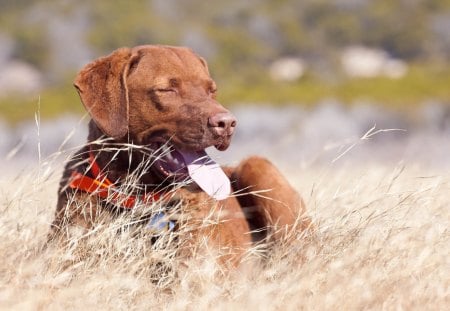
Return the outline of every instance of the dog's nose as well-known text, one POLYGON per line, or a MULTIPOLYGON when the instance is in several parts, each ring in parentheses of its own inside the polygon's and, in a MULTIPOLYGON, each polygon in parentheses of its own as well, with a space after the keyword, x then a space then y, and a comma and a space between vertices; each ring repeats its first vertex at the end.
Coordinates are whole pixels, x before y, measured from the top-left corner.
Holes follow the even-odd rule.
POLYGON ((234 131, 234 129, 237 123, 237 121, 233 114, 229 112, 222 112, 224 113, 220 113, 216 114, 208 119, 208 124, 217 135, 221 136, 225 136, 232 135, 234 131))

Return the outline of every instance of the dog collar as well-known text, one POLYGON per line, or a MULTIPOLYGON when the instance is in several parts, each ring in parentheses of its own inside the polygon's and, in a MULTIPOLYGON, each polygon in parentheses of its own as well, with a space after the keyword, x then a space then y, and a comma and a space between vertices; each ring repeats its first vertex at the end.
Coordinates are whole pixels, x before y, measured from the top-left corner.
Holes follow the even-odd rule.
POLYGON ((97 195, 101 198, 109 201, 118 206, 128 209, 132 209, 138 202, 145 203, 152 203, 161 199, 164 195, 159 192, 151 193, 147 193, 143 195, 137 196, 130 195, 122 192, 109 180, 105 174, 103 174, 92 152, 89 152, 89 161, 90 165, 89 170, 93 177, 90 177, 74 170, 72 173, 69 185, 70 188, 97 195))

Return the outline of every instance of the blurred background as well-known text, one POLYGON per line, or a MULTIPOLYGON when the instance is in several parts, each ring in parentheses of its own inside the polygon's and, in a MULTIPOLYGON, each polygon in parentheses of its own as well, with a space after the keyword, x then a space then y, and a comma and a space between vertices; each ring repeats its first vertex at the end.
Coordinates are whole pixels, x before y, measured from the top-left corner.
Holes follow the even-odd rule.
POLYGON ((228 152, 222 153, 212 152, 224 162, 234 163, 243 156, 254 153, 267 156, 280 165, 299 168, 316 165, 371 162, 394 163, 405 161, 425 166, 450 169, 450 0, 232 0, 226 1, 174 0, 98 1, 70 0, 52 1, 0 0, 0 157, 8 161, 32 163, 63 150, 71 150, 85 141, 87 118, 72 84, 75 75, 86 63, 119 47, 146 44, 188 45, 208 61, 211 72, 219 87, 219 100, 237 115, 239 123, 234 143, 228 152))

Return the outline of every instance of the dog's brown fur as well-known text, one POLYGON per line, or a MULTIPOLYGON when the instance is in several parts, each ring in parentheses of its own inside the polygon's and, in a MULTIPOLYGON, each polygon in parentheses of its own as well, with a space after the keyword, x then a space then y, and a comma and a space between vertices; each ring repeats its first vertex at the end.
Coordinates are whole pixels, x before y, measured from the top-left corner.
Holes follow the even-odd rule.
MULTIPOLYGON (((183 150, 199 150, 214 145, 221 151, 228 147, 234 126, 227 129, 226 133, 219 132, 208 124, 210 117, 220 114, 231 114, 215 100, 216 87, 214 81, 210 78, 206 62, 187 48, 159 46, 140 46, 133 48, 122 48, 87 65, 77 76, 75 84, 84 105, 92 117, 89 127, 88 144, 76 153, 66 166, 60 186, 55 219, 52 226, 53 236, 74 227, 90 229, 96 221, 100 210, 109 210, 107 204, 94 195, 74 191, 67 186, 74 170, 83 173, 89 170, 88 155, 90 151, 94 153, 98 163, 110 180, 119 185, 145 161, 147 156, 141 149, 127 148, 117 151, 117 145, 147 146, 156 139, 168 141, 174 146, 183 150), (98 142, 104 137, 110 138, 106 141, 98 142), (76 204, 82 201, 90 204, 76 204)), ((232 197, 222 201, 214 201, 205 193, 194 187, 178 189, 174 198, 185 203, 191 226, 195 227, 215 208, 221 211, 220 221, 209 226, 197 226, 187 240, 187 245, 195 244, 203 237, 208 237, 209 244, 214 246, 222 256, 221 261, 237 264, 252 242, 264 240, 269 236, 275 241, 283 238, 289 229, 304 230, 310 226, 309 217, 300 218, 305 212, 305 207, 301 198, 276 168, 268 161, 259 157, 250 157, 235 168, 223 168, 232 181, 233 190, 243 192, 271 190, 260 195, 250 194, 232 197)), ((152 169, 140 173, 138 183, 150 190, 165 182, 152 169)))

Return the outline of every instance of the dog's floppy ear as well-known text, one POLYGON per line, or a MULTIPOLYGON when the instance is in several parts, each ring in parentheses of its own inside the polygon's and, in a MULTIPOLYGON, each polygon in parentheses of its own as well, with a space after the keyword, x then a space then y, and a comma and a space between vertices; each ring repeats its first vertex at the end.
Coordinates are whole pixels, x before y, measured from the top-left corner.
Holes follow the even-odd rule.
POLYGON ((128 133, 128 111, 129 107, 128 100, 128 94, 126 80, 127 73, 132 59, 131 49, 127 48, 121 48, 109 55, 98 59, 87 65, 80 71, 75 80, 74 84, 80 96, 82 102, 99 128, 107 135, 114 138, 122 138, 128 133))

